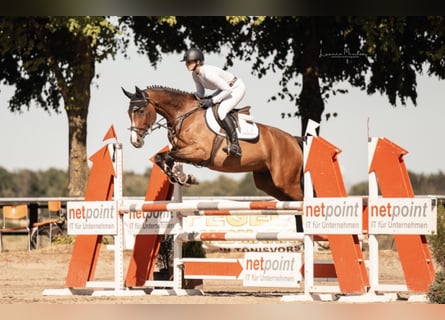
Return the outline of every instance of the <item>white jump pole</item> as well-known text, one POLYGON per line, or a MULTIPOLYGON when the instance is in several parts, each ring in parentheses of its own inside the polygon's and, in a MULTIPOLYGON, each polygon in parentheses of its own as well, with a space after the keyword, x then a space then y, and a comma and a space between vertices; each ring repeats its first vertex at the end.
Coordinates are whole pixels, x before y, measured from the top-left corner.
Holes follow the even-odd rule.
MULTIPOLYGON (((124 246, 123 221, 123 215, 118 214, 117 221, 117 234, 114 238, 114 278, 115 285, 114 289, 116 292, 124 290, 124 275, 123 250, 124 246)), ((114 198, 116 203, 121 204, 123 199, 123 154, 122 143, 114 143, 113 145, 114 149, 115 165, 114 192, 114 198)))
MULTIPOLYGON (((379 248, 378 241, 375 235, 368 232, 369 259, 369 266, 368 271, 371 289, 372 290, 377 288, 379 284, 379 248)), ((371 171, 368 178, 369 200, 378 198, 378 184, 375 173, 371 171)), ((368 140, 368 168, 370 167, 374 154, 378 138, 373 138, 369 137, 368 140)))
MULTIPOLYGON (((93 292, 92 296, 132 296, 143 295, 146 293, 141 290, 129 290, 125 287, 124 280, 124 259, 123 255, 124 247, 124 230, 123 215, 117 214, 117 234, 114 235, 114 280, 110 287, 114 290, 105 290, 93 292)), ((109 151, 113 161, 115 171, 114 184, 114 201, 117 208, 123 204, 123 151, 121 143, 115 143, 109 146, 108 144, 109 151)))
MULTIPOLYGON (((178 234, 175 233, 173 243, 173 290, 179 290, 183 289, 182 286, 183 273, 182 254, 182 247, 183 243, 178 234)), ((174 184, 173 195, 174 201, 182 202, 182 187, 178 184, 174 184)), ((183 230, 183 219, 178 219, 178 223, 180 224, 180 229, 183 230)), ((181 167, 182 170, 182 164, 181 167)))
MULTIPOLYGON (((314 285, 314 244, 313 235, 304 234, 304 292, 305 296, 310 297, 310 292, 314 285)), ((313 198, 314 191, 312 182, 310 172, 304 172, 304 201, 313 198)), ((306 165, 308 156, 312 141, 312 136, 306 135, 303 150, 304 162, 304 170, 306 165)), ((304 224, 304 218, 303 221, 304 224)))

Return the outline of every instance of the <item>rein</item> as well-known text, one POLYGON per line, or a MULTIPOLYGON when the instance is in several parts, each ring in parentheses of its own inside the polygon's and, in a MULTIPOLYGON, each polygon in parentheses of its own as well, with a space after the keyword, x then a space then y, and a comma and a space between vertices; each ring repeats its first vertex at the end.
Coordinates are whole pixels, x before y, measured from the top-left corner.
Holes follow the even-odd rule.
POLYGON ((200 109, 202 108, 198 106, 198 107, 195 108, 176 118, 175 121, 172 126, 167 126, 168 132, 168 138, 170 142, 174 145, 174 141, 176 137, 180 132, 182 127, 183 121, 188 117, 200 109))

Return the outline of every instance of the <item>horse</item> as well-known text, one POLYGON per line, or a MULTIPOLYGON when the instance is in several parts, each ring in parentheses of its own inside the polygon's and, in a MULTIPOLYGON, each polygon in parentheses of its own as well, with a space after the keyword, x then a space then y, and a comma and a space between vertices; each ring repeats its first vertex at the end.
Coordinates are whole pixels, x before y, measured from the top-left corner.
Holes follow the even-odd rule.
MULTIPOLYGON (((269 195, 281 201, 303 201, 303 160, 302 141, 301 137, 295 137, 278 128, 259 123, 253 123, 258 129, 258 135, 252 139, 239 141, 242 151, 242 157, 233 157, 228 155, 223 151, 224 137, 210 129, 205 114, 208 110, 201 108, 199 104, 200 99, 194 94, 162 86, 150 86, 143 90, 135 86, 135 93, 131 93, 122 88, 125 95, 130 99, 128 113, 131 122, 130 131, 130 139, 133 146, 140 149, 144 144, 144 139, 152 130, 158 114, 165 119, 168 132, 168 138, 171 145, 170 151, 155 154, 155 161, 166 174, 172 182, 187 186, 197 183, 196 179, 191 175, 183 173, 178 167, 177 163, 186 163, 206 167, 212 170, 229 173, 252 172, 255 186, 269 195)), ((297 231, 302 231, 301 217, 296 215, 297 225, 297 231)), ((233 110, 233 116, 237 116, 240 110, 233 110)))

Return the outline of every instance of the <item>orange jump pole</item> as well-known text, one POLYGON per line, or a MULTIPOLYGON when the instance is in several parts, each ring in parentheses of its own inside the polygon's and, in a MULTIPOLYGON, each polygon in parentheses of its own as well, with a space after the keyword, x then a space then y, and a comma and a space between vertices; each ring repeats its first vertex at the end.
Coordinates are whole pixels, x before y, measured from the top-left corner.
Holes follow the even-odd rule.
MULTIPOLYGON (((354 294, 359 294, 366 293, 369 281, 357 234, 341 234, 337 235, 329 234, 327 236, 331 250, 336 273, 341 293, 354 294)), ((307 159, 304 172, 309 172, 315 192, 317 197, 346 197, 347 194, 337 157, 341 150, 319 136, 313 136, 307 159)))
MULTIPOLYGON (((408 152, 402 148, 385 138, 378 138, 370 165, 369 172, 375 174, 382 197, 403 198, 413 198, 414 194, 403 157, 408 152)), ((394 234, 394 238, 407 285, 408 290, 414 292, 427 292, 435 278, 435 274, 431 256, 425 235, 402 235, 394 234)))
MULTIPOLYGON (((145 285, 146 280, 152 280, 160 245, 162 239, 162 235, 136 235, 135 241, 127 272, 125 283, 126 287, 141 287, 145 285)), ((175 186, 169 182, 168 178, 154 162, 153 157, 150 160, 154 163, 145 197, 145 201, 166 200, 170 200, 175 186)), ((159 151, 160 152, 168 151, 168 147, 166 147, 159 151)))

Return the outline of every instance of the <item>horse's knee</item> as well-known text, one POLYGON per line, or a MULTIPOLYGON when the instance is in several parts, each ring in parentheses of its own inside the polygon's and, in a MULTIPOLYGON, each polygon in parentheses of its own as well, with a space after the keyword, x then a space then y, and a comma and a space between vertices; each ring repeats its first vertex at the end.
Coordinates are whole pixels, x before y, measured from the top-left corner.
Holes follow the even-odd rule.
POLYGON ((164 154, 159 154, 159 153, 155 155, 154 159, 156 164, 160 166, 161 167, 165 160, 164 154))
POLYGON ((164 160, 166 164, 170 167, 172 167, 173 166, 175 161, 174 157, 170 154, 166 154, 164 160))

